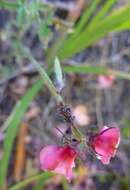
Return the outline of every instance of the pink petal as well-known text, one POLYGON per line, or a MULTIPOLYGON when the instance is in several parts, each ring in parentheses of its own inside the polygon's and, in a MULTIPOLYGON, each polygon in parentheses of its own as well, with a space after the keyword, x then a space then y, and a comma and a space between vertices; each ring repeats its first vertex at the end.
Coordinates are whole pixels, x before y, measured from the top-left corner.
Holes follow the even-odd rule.
POLYGON ((69 182, 70 181, 71 181, 73 175, 72 172, 72 164, 70 163, 69 165, 68 162, 64 162, 66 161, 62 162, 55 168, 54 172, 59 173, 65 175, 69 182))
POLYGON ((68 180, 70 181, 72 178, 72 169, 74 166, 74 159, 75 159, 77 154, 76 153, 72 148, 68 146, 62 147, 55 145, 49 145, 42 149, 40 153, 40 157, 41 169, 46 171, 50 171, 58 173, 65 175, 68 180))
POLYGON ((105 164, 109 164, 110 160, 111 157, 107 157, 109 156, 105 157, 105 156, 101 158, 102 163, 105 164))
POLYGON ((106 126, 105 126, 99 131, 101 132, 107 129, 110 129, 106 126))
POLYGON ((100 87, 103 88, 110 88, 112 85, 115 78, 114 76, 107 76, 102 75, 98 76, 98 82, 100 87))
POLYGON ((41 170, 42 169, 46 171, 47 170, 52 170, 56 167, 60 160, 59 156, 59 152, 60 150, 58 146, 56 145, 49 145, 45 147, 41 150, 40 155, 41 170))
POLYGON ((102 160, 101 161, 105 164, 108 164, 112 156, 113 157, 114 157, 116 153, 116 150, 120 142, 120 132, 118 128, 114 127, 109 128, 105 126, 104 126, 100 133, 94 137, 93 136, 91 141, 92 146, 96 152, 97 154, 97 158, 102 160))
POLYGON ((108 145, 112 144, 110 145, 116 148, 119 146, 120 140, 120 132, 118 128, 116 127, 106 128, 106 127, 105 125, 104 130, 101 130, 100 135, 99 133, 100 139, 101 139, 107 143, 108 141, 108 145))

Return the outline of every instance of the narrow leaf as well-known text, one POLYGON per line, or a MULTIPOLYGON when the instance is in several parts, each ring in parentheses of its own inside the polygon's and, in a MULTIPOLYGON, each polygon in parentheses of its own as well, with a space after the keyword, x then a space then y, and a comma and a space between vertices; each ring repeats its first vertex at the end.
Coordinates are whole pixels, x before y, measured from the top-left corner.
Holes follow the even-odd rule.
POLYGON ((24 97, 17 103, 11 114, 7 120, 4 125, 4 129, 6 129, 6 136, 4 142, 4 153, 1 161, 0 162, 0 188, 1 190, 3 186, 6 179, 8 167, 10 156, 11 151, 12 149, 13 143, 17 133, 19 125, 23 117, 26 110, 30 103, 36 95, 41 88, 43 84, 43 82, 41 81, 37 81, 28 91, 24 97))
POLYGON ((100 75, 101 74, 108 75, 112 75, 122 79, 130 80, 130 75, 129 73, 121 72, 123 71, 114 70, 109 68, 96 66, 80 65, 82 66, 66 66, 63 68, 64 72, 69 73, 78 73, 82 74, 85 73, 96 74, 100 75))
POLYGON ((76 34, 80 32, 81 32, 86 25, 90 17, 96 9, 100 1, 101 0, 93 0, 95 1, 91 2, 90 6, 86 6, 86 10, 85 8, 83 15, 81 19, 77 25, 75 29, 74 36, 76 32, 76 34))
POLYGON ((6 9, 17 10, 15 9, 19 8, 19 3, 15 3, 11 2, 0 1, 0 8, 6 9))
POLYGON ((45 173, 38 174, 29 178, 28 178, 21 182, 10 188, 8 189, 11 190, 21 190, 29 184, 33 182, 37 182, 41 180, 43 180, 44 184, 46 180, 55 175, 52 173, 47 172, 45 173))
POLYGON ((98 22, 104 17, 105 17, 111 7, 115 4, 117 0, 107 0, 106 2, 101 9, 94 17, 92 20, 90 25, 93 26, 97 24, 97 22, 98 22))
POLYGON ((112 12, 112 13, 100 22, 99 22, 93 27, 86 28, 73 42, 73 43, 70 44, 68 39, 68 45, 67 42, 63 46, 60 51, 59 54, 60 59, 64 59, 70 57, 91 45, 98 41, 98 40, 102 38, 110 32, 114 31, 122 24, 130 19, 130 6, 124 6, 124 7, 112 12))

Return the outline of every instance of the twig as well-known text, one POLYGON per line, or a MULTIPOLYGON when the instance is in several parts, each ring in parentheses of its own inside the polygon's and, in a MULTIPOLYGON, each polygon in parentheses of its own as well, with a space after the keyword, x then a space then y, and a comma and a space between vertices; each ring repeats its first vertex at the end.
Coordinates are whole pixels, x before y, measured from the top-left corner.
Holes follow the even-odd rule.
POLYGON ((24 166, 25 162, 25 140, 27 133, 28 128, 28 124, 23 122, 22 124, 21 122, 20 130, 18 136, 16 151, 16 158, 15 163, 14 174, 14 178, 16 181, 20 181, 20 180, 22 176, 24 166))

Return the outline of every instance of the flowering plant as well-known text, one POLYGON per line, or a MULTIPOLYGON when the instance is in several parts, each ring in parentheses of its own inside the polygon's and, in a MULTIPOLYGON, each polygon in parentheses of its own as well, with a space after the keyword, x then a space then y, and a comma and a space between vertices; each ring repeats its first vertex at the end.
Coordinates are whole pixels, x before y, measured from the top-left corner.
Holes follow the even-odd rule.
POLYGON ((55 172, 61 174, 63 174, 67 179, 70 182, 73 176, 72 173, 72 169, 75 165, 74 163, 75 159, 80 153, 80 144, 84 144, 84 146, 95 153, 97 158, 100 159, 103 164, 109 164, 111 157, 115 157, 116 151, 120 142, 120 132, 118 128, 116 127, 109 127, 105 126, 95 135, 89 135, 88 141, 87 142, 87 138, 82 135, 74 124, 74 117, 72 114, 71 110, 65 106, 62 105, 59 110, 60 115, 62 115, 64 119, 69 125, 69 127, 66 132, 70 134, 70 138, 66 138, 66 134, 64 135, 66 139, 66 144, 62 146, 54 145, 50 145, 46 146, 41 150, 40 155, 40 165, 42 170, 55 172))

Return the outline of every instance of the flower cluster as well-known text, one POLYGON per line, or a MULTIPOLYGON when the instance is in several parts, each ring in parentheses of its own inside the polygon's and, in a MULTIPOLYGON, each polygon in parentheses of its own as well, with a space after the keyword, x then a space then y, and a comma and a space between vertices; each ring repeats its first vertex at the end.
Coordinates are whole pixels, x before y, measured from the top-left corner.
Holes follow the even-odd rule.
POLYGON ((111 158, 115 156, 117 148, 118 148, 120 141, 120 132, 118 127, 110 127, 104 126, 97 134, 93 134, 89 135, 89 138, 84 137, 78 130, 75 126, 74 123, 74 118, 70 109, 66 106, 61 105, 59 112, 60 116, 63 116, 64 121, 66 121, 68 125, 68 129, 67 129, 65 134, 63 134, 63 137, 66 138, 65 144, 61 146, 55 145, 48 145, 43 148, 40 153, 40 165, 41 169, 45 171, 49 171, 57 173, 62 174, 66 177, 68 181, 71 181, 73 175, 72 174, 72 169, 75 165, 74 162, 76 158, 77 157, 78 157, 80 153, 79 148, 81 143, 82 144, 91 151, 92 150, 95 154, 98 159, 100 159, 103 164, 109 164, 111 158))
MULTIPOLYGON (((41 150, 40 155, 40 159, 41 169, 45 171, 50 171, 58 173, 65 175, 69 182, 72 178, 72 168, 75 166, 74 161, 75 159, 78 155, 75 149, 68 145, 63 146, 53 145, 48 145, 41 150)), ((114 157, 116 153, 116 151, 120 142, 120 132, 118 128, 117 127, 113 127, 107 128, 109 127, 104 126, 101 131, 97 134, 89 137, 89 145, 94 151, 98 159, 100 159, 103 164, 109 164, 111 157, 114 157)))

